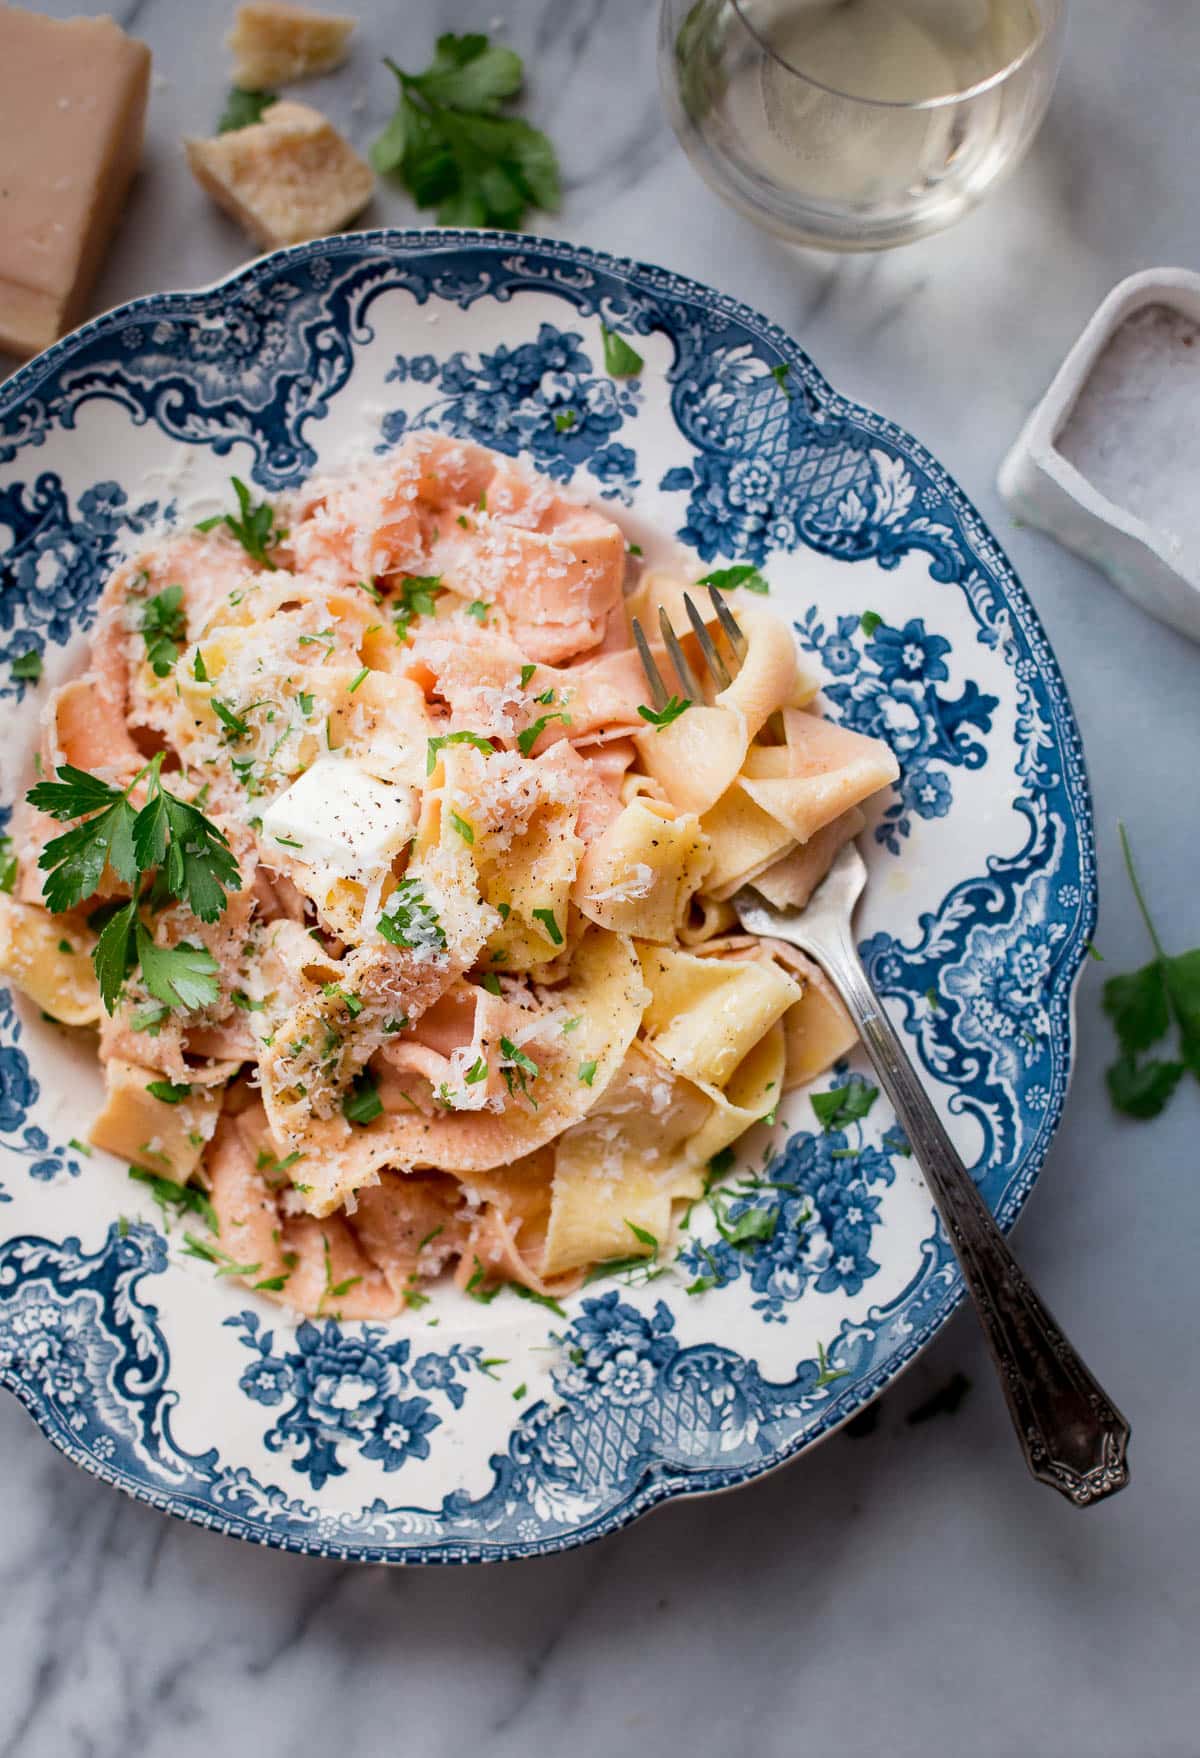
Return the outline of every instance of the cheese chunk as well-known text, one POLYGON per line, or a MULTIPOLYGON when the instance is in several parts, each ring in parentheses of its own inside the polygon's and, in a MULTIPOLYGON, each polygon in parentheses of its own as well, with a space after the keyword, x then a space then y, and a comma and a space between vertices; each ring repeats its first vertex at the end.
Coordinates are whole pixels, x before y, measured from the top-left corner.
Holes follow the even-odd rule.
POLYGON ((232 215, 261 249, 270 250, 337 231, 361 212, 373 193, 374 177, 368 165, 318 111, 300 104, 280 102, 269 108, 260 122, 211 139, 189 139, 184 143, 192 172, 219 205, 232 215))
POLYGON ((55 20, 0 4, 0 350, 23 355, 39 352, 81 320, 89 292, 121 214, 128 188, 140 159, 150 70, 149 48, 125 35, 108 17, 55 20))
POLYGON ((387 869, 416 829, 412 789, 377 780, 351 758, 321 757, 263 812, 263 841, 269 848, 274 842, 296 860, 336 876, 368 881, 387 869))
POLYGON ((355 25, 354 19, 314 12, 279 0, 254 0, 240 7, 226 45, 235 53, 234 84, 246 90, 260 90, 331 71, 346 58, 348 39, 355 25))

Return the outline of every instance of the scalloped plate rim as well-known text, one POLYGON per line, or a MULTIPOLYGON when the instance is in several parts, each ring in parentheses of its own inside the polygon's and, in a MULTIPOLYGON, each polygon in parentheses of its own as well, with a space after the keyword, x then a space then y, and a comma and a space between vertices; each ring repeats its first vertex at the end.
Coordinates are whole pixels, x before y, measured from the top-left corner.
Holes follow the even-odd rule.
MULTIPOLYGON (((1099 897, 1092 793, 1082 739, 1062 668, 1036 607, 988 522, 954 476, 913 432, 872 406, 840 393, 792 333, 748 303, 674 269, 550 236, 492 230, 384 227, 333 235, 262 254, 201 286, 148 292, 104 310, 19 367, 0 386, 0 416, 33 392, 46 374, 113 321, 215 292, 250 278, 267 264, 306 259, 339 242, 427 251, 490 247, 539 251, 635 281, 647 276, 663 278, 678 292, 741 323, 804 367, 854 421, 876 419, 903 453, 937 479, 969 537, 982 535, 994 549, 990 562, 1007 600, 1019 599, 1031 630, 1044 643, 1040 666, 1059 691, 1058 721, 1078 760, 1073 819, 1080 846, 1082 909, 1063 956, 1060 981, 1069 985, 1063 1024, 1067 1067, 1060 1091, 995 1214, 1005 1234, 1023 1213, 1060 1127, 1078 1056, 1078 993, 1098 917, 1099 897)), ((491 1547, 460 1539, 440 1539, 403 1548, 302 1537, 283 1530, 253 1528, 240 1514, 220 1515, 166 1490, 160 1491, 86 1453, 47 1409, 44 1394, 14 1371, 0 1365, 0 1379, 54 1449, 81 1469, 138 1502, 193 1525, 267 1548, 343 1561, 402 1566, 501 1562, 561 1553, 612 1535, 672 1500, 722 1494, 772 1474, 835 1434, 911 1367, 967 1296, 956 1266, 955 1279, 887 1364, 829 1405, 820 1423, 749 1465, 700 1468, 694 1474, 652 1460, 620 1500, 573 1529, 541 1539, 501 1540, 491 1547)))

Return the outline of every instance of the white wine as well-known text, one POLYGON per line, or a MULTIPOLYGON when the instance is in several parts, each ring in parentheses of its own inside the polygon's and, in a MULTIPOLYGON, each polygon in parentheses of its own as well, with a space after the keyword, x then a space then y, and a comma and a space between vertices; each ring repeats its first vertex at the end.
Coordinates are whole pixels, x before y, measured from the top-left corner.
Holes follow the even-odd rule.
POLYGON ((1043 110, 1049 87, 1041 74, 1050 0, 696 0, 675 40, 676 74, 684 114, 683 142, 724 191, 783 232, 802 229, 780 222, 781 212, 804 210, 819 241, 867 245, 920 234, 952 219, 1019 156, 1043 110), (834 215, 844 235, 832 237, 834 215))

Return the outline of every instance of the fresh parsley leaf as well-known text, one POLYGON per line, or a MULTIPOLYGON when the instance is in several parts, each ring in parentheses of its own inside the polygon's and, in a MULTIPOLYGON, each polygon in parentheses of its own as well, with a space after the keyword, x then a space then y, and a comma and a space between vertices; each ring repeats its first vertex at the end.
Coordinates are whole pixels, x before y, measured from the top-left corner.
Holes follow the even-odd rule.
POLYGON ((691 699, 681 699, 672 695, 661 711, 656 711, 645 705, 638 705, 638 715, 659 730, 676 720, 693 705, 691 699))
POLYGON ((383 1114, 383 1107, 376 1082, 368 1070, 363 1070, 356 1078, 343 1097, 342 1110, 347 1120, 357 1126, 364 1126, 383 1114))
POLYGON ((475 1062, 465 1075, 465 1084, 476 1084, 487 1079, 488 1072, 488 1063, 482 1058, 477 1058, 475 1062))
POLYGON ((520 688, 525 691, 537 668, 535 663, 529 662, 522 665, 520 673, 520 688))
POLYGON ((1156 959, 1137 971, 1112 977, 1103 986, 1103 1008, 1112 1021, 1121 1049, 1126 1057, 1135 1057, 1167 1034, 1170 1024, 1170 1010, 1163 961, 1156 959))
POLYGON ((156 676, 163 679, 172 671, 179 657, 186 639, 186 619, 183 607, 183 586, 173 583, 143 604, 139 626, 145 642, 147 660, 156 676))
POLYGON ((541 716, 518 735, 517 743, 520 753, 527 757, 531 755, 533 748, 541 734, 552 721, 559 721, 565 726, 571 726, 571 716, 557 710, 541 716))
POLYGON ((276 565, 267 552, 281 541, 284 534, 275 528, 274 512, 269 503, 253 504, 251 494, 245 483, 235 476, 231 478, 239 505, 239 515, 229 514, 218 515, 200 522, 196 529, 208 531, 223 523, 251 558, 269 571, 275 571, 276 565))
POLYGON ((149 1094, 164 1103, 174 1106, 192 1094, 192 1087, 190 1083, 176 1083, 163 1079, 158 1079, 147 1083, 146 1090, 149 1094))
POLYGON ((472 826, 455 811, 451 809, 449 814, 451 826, 468 845, 473 845, 475 841, 475 834, 472 826))
POLYGON ((37 682, 41 679, 43 672, 43 659, 40 650, 33 648, 14 658, 11 663, 10 674, 15 679, 37 682))
POLYGON ((109 917, 99 937, 92 956, 104 1008, 111 1015, 124 983, 137 960, 134 932, 136 923, 136 902, 132 899, 109 917))
POLYGON ((37 783, 27 795, 30 804, 61 822, 80 817, 84 821, 45 844, 37 865, 48 874, 43 883, 43 894, 51 911, 57 914, 75 907, 94 893, 107 862, 126 885, 135 884, 139 868, 133 851, 132 830, 137 815, 125 792, 69 764, 58 767, 56 781, 37 783))
POLYGON ((235 86, 230 89, 225 105, 217 125, 217 134, 236 131, 259 122, 266 110, 278 101, 276 94, 270 91, 246 90, 235 86))
POLYGON ((1104 984, 1103 1005, 1113 1024, 1122 1053, 1107 1072, 1108 1089, 1115 1108, 1141 1120, 1160 1114, 1185 1070, 1200 1080, 1200 947, 1175 956, 1167 953, 1154 924, 1135 867, 1132 850, 1124 824, 1120 824, 1119 833, 1128 876, 1156 957, 1135 972, 1112 977, 1104 984), (1175 1058, 1156 1058, 1139 1065, 1138 1056, 1167 1036, 1173 1022, 1178 1033, 1179 1055, 1175 1058))
POLYGON ((861 615, 860 622, 862 633, 868 637, 872 636, 884 620, 880 614, 872 610, 868 610, 861 615))
POLYGON ((405 878, 398 883, 388 900, 388 912, 380 916, 377 930, 383 938, 396 947, 409 950, 426 949, 441 951, 446 948, 446 938, 437 915, 426 899, 421 881, 414 878, 405 878))
POLYGON ((423 74, 411 74, 386 60, 400 87, 397 108, 384 133, 374 142, 369 155, 377 171, 396 174, 421 208, 434 207, 438 224, 520 229, 529 207, 556 208, 560 193, 557 158, 547 137, 521 119, 500 113, 502 104, 518 94, 523 80, 523 64, 514 51, 492 43, 481 33, 447 34, 439 37, 433 62, 423 74))
POLYGON ((853 1076, 845 1085, 811 1096, 811 1105, 825 1133, 842 1129, 849 1123, 861 1120, 868 1114, 878 1096, 879 1089, 858 1076, 853 1076))
POLYGON ((638 1242, 646 1246, 652 1251, 657 1253, 659 1246, 659 1241, 653 1233, 626 1218, 625 1223, 638 1242))
POLYGON ((433 775, 438 752, 447 745, 468 744, 488 755, 493 755, 493 746, 486 737, 470 731, 459 731, 448 734, 430 737, 427 742, 426 775, 433 775))
POLYGON ((189 1011, 213 1005, 219 997, 218 964, 208 948, 183 941, 171 947, 158 946, 140 919, 135 926, 136 947, 143 983, 151 995, 166 1006, 189 1011))
POLYGON ((644 368, 644 358, 617 332, 602 323, 601 330, 605 370, 611 377, 631 377, 640 374, 644 368))
POLYGON ((711 571, 697 581, 697 585, 712 586, 718 590, 725 591, 741 588, 760 595, 769 594, 768 582, 753 563, 738 563, 726 568, 711 571))
POLYGON ((487 972, 482 977, 482 986, 488 992, 496 996, 501 996, 502 992, 498 975, 493 972, 487 972))
POLYGON ((564 943, 564 937, 552 909, 547 908, 535 909, 531 912, 532 919, 540 921, 544 927, 553 945, 560 946, 564 943))
POLYGON ((1152 1059, 1139 1063, 1133 1055, 1122 1055, 1106 1070, 1106 1082, 1112 1103, 1117 1110, 1140 1121, 1156 1117, 1165 1107, 1186 1070, 1183 1062, 1152 1059))

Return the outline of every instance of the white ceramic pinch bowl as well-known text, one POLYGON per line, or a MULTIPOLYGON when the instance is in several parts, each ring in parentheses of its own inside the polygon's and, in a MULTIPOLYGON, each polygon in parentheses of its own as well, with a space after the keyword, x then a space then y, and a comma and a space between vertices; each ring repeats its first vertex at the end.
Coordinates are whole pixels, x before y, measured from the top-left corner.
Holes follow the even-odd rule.
POLYGON ((1141 272, 1124 280, 1107 296, 1075 344, 999 470, 998 488, 1013 512, 1098 565, 1124 593, 1152 615, 1195 640, 1200 640, 1200 273, 1164 267, 1141 272))

